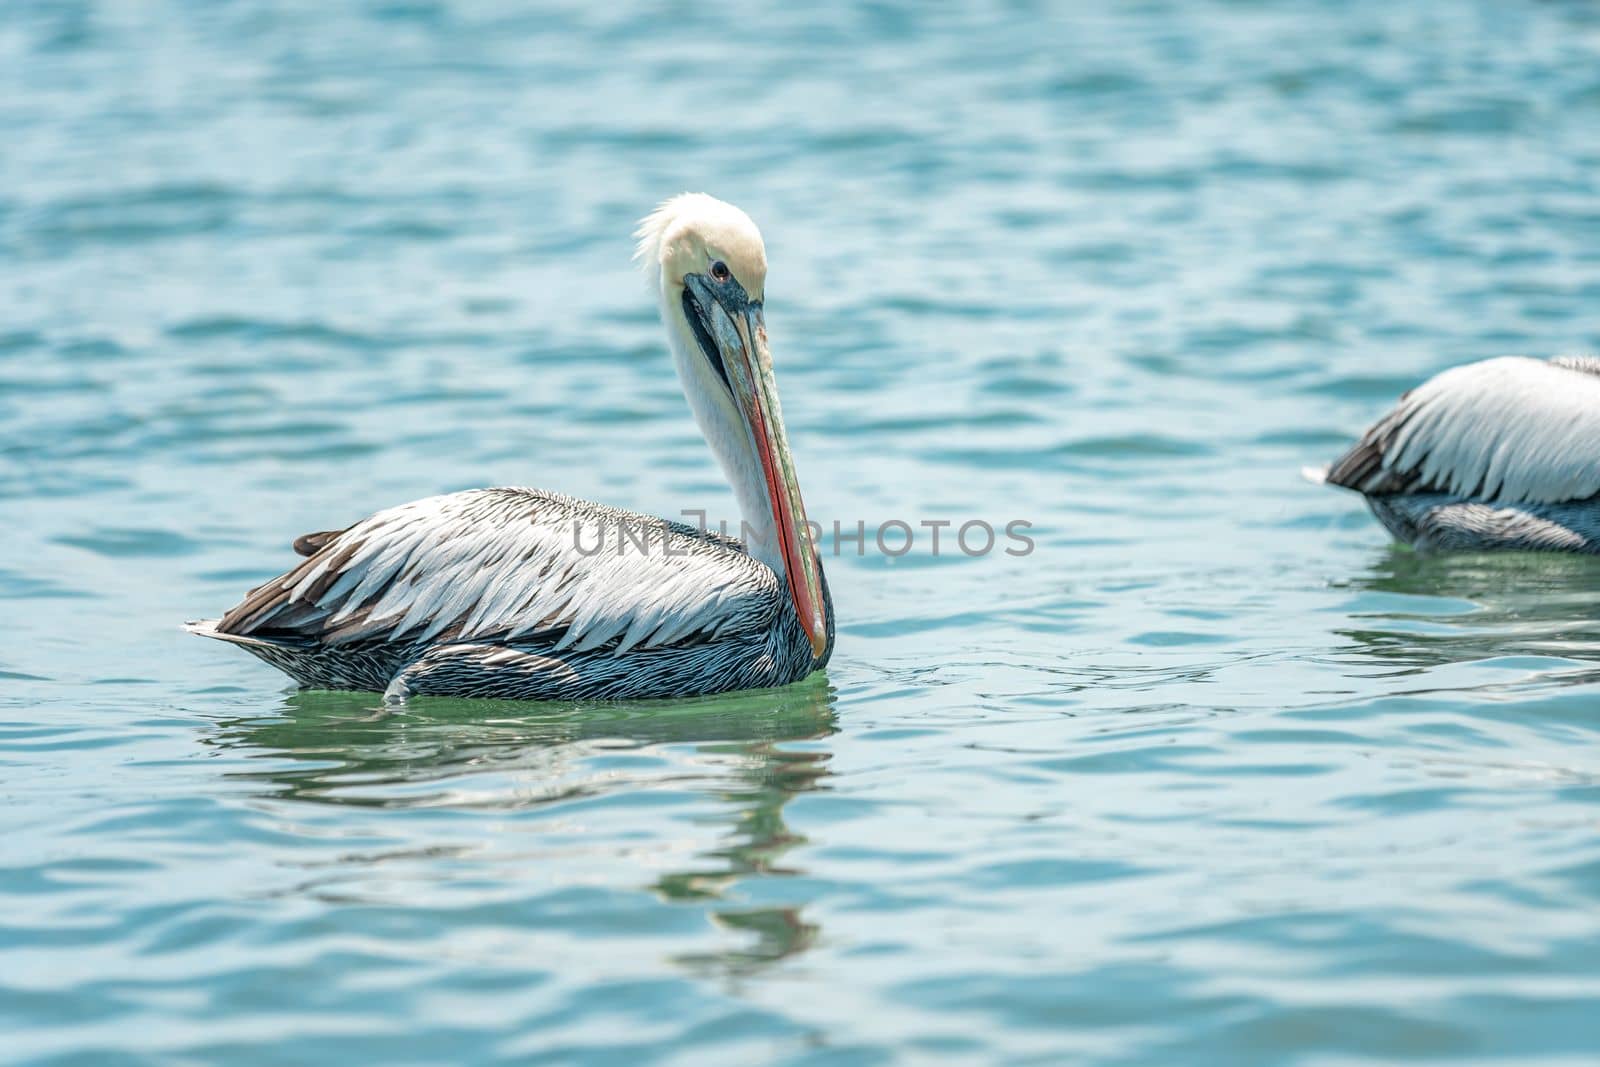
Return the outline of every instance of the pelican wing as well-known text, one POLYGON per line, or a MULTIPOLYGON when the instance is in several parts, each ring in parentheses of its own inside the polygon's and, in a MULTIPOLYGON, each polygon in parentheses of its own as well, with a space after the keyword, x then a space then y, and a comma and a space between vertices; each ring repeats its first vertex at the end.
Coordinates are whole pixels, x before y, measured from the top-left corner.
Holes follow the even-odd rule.
POLYGON ((1370 428, 1357 445, 1328 470, 1326 481, 1371 495, 1436 492, 1516 503, 1551 503, 1590 498, 1600 493, 1600 377, 1595 360, 1570 357, 1550 362, 1522 357, 1504 357, 1461 366, 1445 371, 1404 395, 1395 409, 1370 428))
POLYGON ((777 576, 732 542, 685 526, 531 490, 490 489, 434 497, 386 510, 326 539, 297 567, 253 591, 217 625, 218 632, 306 644, 336 645, 354 642, 549 641, 554 649, 662 647, 697 642, 770 625, 777 600, 777 576))
POLYGON ((292 546, 296 554, 305 557, 310 557, 318 552, 334 539, 346 531, 342 530, 322 531, 305 534, 295 539, 292 546))

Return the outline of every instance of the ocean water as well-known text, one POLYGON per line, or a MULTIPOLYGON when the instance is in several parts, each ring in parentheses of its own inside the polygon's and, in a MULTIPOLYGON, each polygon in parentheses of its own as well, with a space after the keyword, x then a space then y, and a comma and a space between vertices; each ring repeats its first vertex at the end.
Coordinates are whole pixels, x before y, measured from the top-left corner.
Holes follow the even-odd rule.
POLYGON ((1193 1064, 1596 1063, 1600 1047, 1600 563, 1541 555, 1421 558, 1392 546, 1355 497, 1303 482, 1411 384, 1461 360, 1600 347, 1600 11, 1581 3, 616 4, 9 0, 0 11, 0 985, 0 1061, 33 1064, 1193 1064), (536 485, 661 514, 733 506, 679 394, 650 301, 630 263, 632 223, 660 198, 701 188, 746 207, 767 235, 769 328, 806 503, 821 523, 1029 522, 1031 554, 843 550, 826 558, 840 626, 827 674, 785 690, 645 705, 547 706, 432 699, 379 719, 367 694, 298 693, 247 655, 179 632, 291 563, 290 540, 423 495, 489 484, 536 485))

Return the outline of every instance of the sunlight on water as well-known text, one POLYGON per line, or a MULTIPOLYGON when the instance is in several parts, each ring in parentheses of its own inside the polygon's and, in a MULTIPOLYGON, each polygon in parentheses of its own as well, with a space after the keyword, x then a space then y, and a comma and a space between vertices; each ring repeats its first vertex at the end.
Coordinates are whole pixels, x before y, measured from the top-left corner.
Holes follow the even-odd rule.
POLYGON ((963 13, 917 5, 709 6, 21 0, 0 17, 0 595, 11 639, 0 646, 0 1012, 8 1061, 35 1063, 612 1063, 1589 1064, 1600 1049, 1599 563, 1531 555, 1423 558, 1392 546, 1355 497, 1303 482, 1405 389, 1456 361, 1600 347, 1600 17, 1584 4, 1015 4, 963 13), (291 540, 414 498, 478 485, 531 484, 669 517, 734 507, 678 391, 648 294, 629 262, 633 222, 663 196, 701 187, 750 211, 769 245, 767 314, 787 422, 811 518, 868 535, 825 556, 840 625, 828 673, 786 690, 622 707, 423 700, 387 716, 369 694, 294 693, 252 658, 180 632, 292 563, 291 540), (873 551, 874 531, 929 520, 1031 523, 1031 554, 873 551))

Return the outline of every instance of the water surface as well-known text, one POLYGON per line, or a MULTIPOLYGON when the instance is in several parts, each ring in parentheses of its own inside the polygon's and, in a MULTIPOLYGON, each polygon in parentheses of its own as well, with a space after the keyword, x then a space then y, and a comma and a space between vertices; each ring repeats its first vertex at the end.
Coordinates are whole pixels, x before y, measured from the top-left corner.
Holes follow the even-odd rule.
POLYGON ((0 602, 0 1025, 15 1063, 608 1063, 1591 1064, 1600 1048, 1600 564, 1545 556, 1422 558, 1392 547, 1355 498, 1301 482, 1404 389, 1449 364, 1502 353, 1595 349, 1600 334, 1600 18, 1581 3, 1020 4, 969 14, 923 6, 23 1, 0 16, 0 602), (532 484, 661 514, 733 507, 679 394, 646 293, 628 263, 632 222, 657 200, 691 187, 745 206, 767 234, 769 326, 808 509, 823 522, 1030 521, 1034 553, 828 557, 841 634, 827 675, 783 691, 622 708, 430 701, 375 719, 370 696, 289 692, 270 668, 177 630, 291 563, 290 540, 423 495, 480 485, 532 484))

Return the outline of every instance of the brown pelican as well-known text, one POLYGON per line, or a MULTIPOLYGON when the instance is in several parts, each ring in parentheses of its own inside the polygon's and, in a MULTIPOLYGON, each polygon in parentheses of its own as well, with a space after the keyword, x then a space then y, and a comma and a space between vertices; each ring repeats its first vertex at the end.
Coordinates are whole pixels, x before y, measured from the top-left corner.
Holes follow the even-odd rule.
POLYGON ((1394 536, 1421 549, 1512 549, 1600 553, 1600 358, 1569 355, 1548 361, 1521 357, 1491 359, 1446 370, 1403 396, 1397 406, 1370 428, 1347 454, 1315 478, 1363 493, 1373 513, 1394 536))
POLYGON ((304 535, 293 543, 303 562, 252 591, 222 618, 188 625, 196 633, 241 645, 309 688, 382 690, 389 701, 423 693, 529 699, 613 699, 691 695, 788 684, 823 667, 831 655, 834 632, 831 599, 807 521, 779 406, 764 322, 765 251, 758 229, 743 211, 703 194, 683 194, 665 202, 639 225, 637 256, 649 274, 689 406, 736 495, 748 541, 534 489, 496 488, 438 496, 387 509, 343 530, 304 535))

